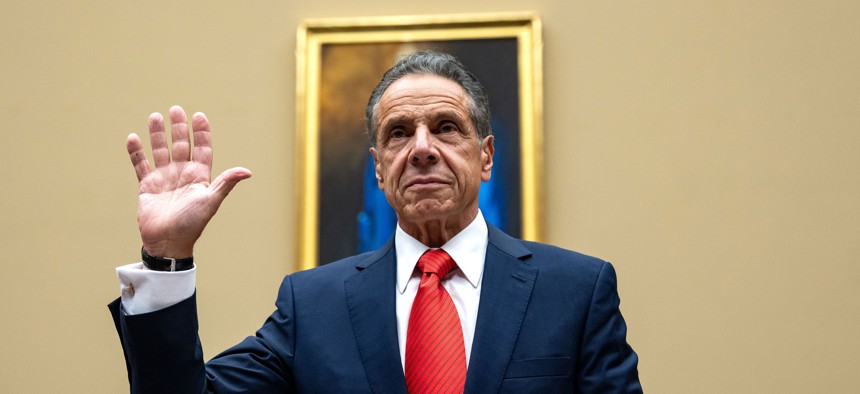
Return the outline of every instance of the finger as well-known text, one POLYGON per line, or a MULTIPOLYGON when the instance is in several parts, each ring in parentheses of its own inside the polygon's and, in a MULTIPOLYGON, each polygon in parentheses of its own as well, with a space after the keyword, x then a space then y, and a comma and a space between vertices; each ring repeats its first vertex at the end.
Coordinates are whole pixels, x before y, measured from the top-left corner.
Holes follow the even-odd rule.
POLYGON ((221 202, 226 197, 237 183, 252 176, 250 170, 240 167, 236 167, 224 171, 214 180, 210 186, 218 199, 219 206, 221 202))
POLYGON ((192 159, 196 162, 203 164, 211 169, 213 158, 213 152, 211 142, 211 134, 209 122, 204 113, 199 112, 192 115, 192 122, 194 149, 193 148, 192 159))
POLYGON ((137 134, 133 133, 127 137, 127 141, 126 143, 128 152, 138 180, 139 181, 145 177, 149 173, 150 169, 146 156, 143 150, 143 145, 140 138, 137 134))
POLYGON ((167 147, 167 143, 163 117, 160 113, 152 113, 149 117, 148 128, 149 126, 150 142, 152 146, 153 157, 156 167, 162 167, 167 165, 170 160, 170 153, 167 147))
POLYGON ((182 162, 190 160, 190 146, 187 119, 185 112, 180 106, 174 105, 169 110, 171 125, 172 149, 172 157, 174 162, 182 162))

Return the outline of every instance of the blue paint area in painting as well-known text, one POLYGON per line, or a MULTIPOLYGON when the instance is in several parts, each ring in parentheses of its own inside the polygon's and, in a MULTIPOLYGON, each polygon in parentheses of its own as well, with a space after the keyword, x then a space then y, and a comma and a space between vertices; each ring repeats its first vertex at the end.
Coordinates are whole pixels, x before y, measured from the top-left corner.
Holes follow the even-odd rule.
POLYGON ((396 214, 387 201, 383 191, 379 189, 375 173, 373 156, 368 152, 365 161, 363 188, 363 210, 357 214, 358 230, 358 249, 360 253, 377 249, 392 236, 397 222, 396 214))

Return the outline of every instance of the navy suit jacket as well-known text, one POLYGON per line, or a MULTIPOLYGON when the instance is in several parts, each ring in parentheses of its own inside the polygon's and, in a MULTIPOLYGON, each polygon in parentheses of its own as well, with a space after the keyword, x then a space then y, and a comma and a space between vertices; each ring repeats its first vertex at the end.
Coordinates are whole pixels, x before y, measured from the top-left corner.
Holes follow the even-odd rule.
MULTIPOLYGON (((139 315, 125 315, 118 299, 109 305, 123 346, 132 393, 267 393, 300 392, 362 393, 407 393, 398 345, 395 310, 396 266, 392 240, 380 249, 285 277, 280 289, 275 310, 256 334, 204 364, 198 333, 195 296, 163 310, 139 315)), ((607 262, 556 247, 514 239, 489 225, 489 237, 477 321, 464 393, 573 393, 641 393, 637 369, 637 356, 626 341, 626 325, 620 312, 614 268, 607 262)))

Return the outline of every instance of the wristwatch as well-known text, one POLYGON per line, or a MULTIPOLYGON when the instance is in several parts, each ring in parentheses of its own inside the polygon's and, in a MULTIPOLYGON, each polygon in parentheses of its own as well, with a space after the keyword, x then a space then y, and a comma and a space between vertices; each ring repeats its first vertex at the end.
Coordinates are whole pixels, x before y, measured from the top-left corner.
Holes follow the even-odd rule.
POLYGON ((172 272, 190 270, 193 266, 193 257, 190 257, 181 259, 177 259, 166 257, 159 257, 148 254, 142 246, 141 251, 143 264, 150 270, 159 271, 165 271, 172 272))

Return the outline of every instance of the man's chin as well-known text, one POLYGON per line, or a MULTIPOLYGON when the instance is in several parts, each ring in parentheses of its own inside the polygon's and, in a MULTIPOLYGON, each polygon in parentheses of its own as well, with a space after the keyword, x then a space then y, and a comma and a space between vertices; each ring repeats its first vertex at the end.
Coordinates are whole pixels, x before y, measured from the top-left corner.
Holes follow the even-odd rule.
POLYGON ((473 219, 477 211, 477 204, 474 208, 474 212, 469 206, 464 207, 453 204, 450 200, 441 201, 429 199, 406 205, 401 210, 396 210, 398 221, 413 224, 418 224, 432 222, 436 222, 447 223, 451 221, 460 222, 458 221, 473 219))
POLYGON ((436 200, 423 200, 416 203, 410 204, 406 206, 398 213, 398 217, 407 221, 414 223, 426 221, 440 220, 449 217, 453 213, 451 207, 436 200))

